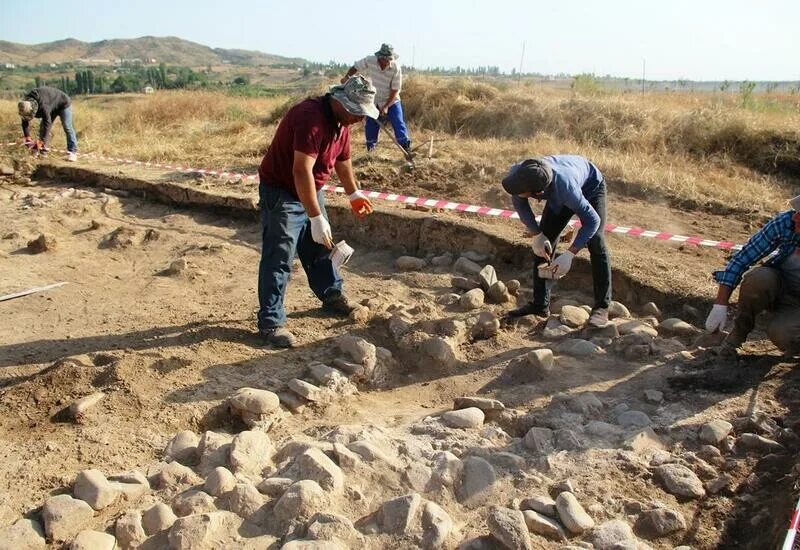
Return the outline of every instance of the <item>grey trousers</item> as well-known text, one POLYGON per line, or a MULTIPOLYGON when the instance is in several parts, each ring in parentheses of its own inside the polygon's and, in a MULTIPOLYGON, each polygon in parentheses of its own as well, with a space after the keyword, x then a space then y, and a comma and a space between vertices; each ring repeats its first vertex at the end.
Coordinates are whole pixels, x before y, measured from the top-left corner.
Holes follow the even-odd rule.
POLYGON ((744 342, 754 327, 757 315, 763 311, 771 311, 773 315, 767 326, 767 333, 771 341, 781 350, 788 353, 800 353, 800 297, 786 292, 780 270, 770 267, 755 267, 744 276, 740 290, 738 311, 732 332, 726 341, 737 346, 744 342))

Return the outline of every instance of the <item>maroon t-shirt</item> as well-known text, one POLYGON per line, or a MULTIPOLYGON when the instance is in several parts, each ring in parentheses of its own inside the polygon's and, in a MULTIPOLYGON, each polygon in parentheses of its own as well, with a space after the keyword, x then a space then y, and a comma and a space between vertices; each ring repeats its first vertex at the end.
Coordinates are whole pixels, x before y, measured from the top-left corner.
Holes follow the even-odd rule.
POLYGON ((274 137, 259 167, 260 181, 262 185, 282 187, 297 197, 293 173, 294 150, 316 157, 312 172, 318 191, 329 179, 336 162, 348 160, 350 156, 350 136, 348 127, 339 125, 336 121, 330 105, 331 98, 324 96, 305 100, 292 107, 281 120, 274 137))

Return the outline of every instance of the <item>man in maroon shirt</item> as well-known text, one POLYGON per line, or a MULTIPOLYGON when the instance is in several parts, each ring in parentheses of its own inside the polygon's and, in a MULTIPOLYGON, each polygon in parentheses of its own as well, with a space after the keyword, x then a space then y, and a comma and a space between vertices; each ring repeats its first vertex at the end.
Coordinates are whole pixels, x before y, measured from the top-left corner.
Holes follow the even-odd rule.
POLYGON ((361 218, 372 212, 372 204, 358 188, 351 164, 349 126, 362 121, 365 116, 376 119, 379 114, 374 104, 375 88, 360 75, 348 80, 345 84, 332 87, 326 96, 307 99, 293 106, 282 119, 271 144, 259 168, 259 187, 262 233, 262 254, 259 269, 259 296, 258 329, 265 341, 277 347, 293 347, 297 340, 285 326, 284 298, 295 252, 299 256, 311 289, 322 302, 323 311, 346 316, 352 309, 342 290, 342 279, 329 257, 333 241, 324 206, 324 195, 321 189, 334 170, 349 197, 353 213, 361 218))

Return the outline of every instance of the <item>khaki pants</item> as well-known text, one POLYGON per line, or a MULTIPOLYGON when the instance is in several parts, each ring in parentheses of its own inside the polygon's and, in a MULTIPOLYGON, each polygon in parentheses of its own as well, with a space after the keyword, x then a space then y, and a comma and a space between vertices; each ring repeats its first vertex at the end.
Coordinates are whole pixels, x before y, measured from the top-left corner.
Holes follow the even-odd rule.
POLYGON ((780 270, 769 267, 755 267, 744 276, 740 291, 738 311, 733 329, 727 341, 737 346, 744 342, 754 327, 757 314, 766 310, 774 313, 768 323, 767 333, 771 341, 782 351, 792 353, 800 353, 800 297, 786 292, 780 270))

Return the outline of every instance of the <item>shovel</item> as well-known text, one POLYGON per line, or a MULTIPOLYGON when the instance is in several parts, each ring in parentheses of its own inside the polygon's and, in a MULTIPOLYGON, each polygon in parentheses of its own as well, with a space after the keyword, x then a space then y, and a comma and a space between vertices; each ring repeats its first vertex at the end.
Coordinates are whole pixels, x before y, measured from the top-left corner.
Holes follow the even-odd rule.
POLYGON ((414 168, 414 153, 406 150, 397 140, 393 133, 387 127, 387 120, 385 117, 381 117, 378 119, 378 123, 381 128, 390 138, 395 145, 401 150, 409 168, 414 168))

